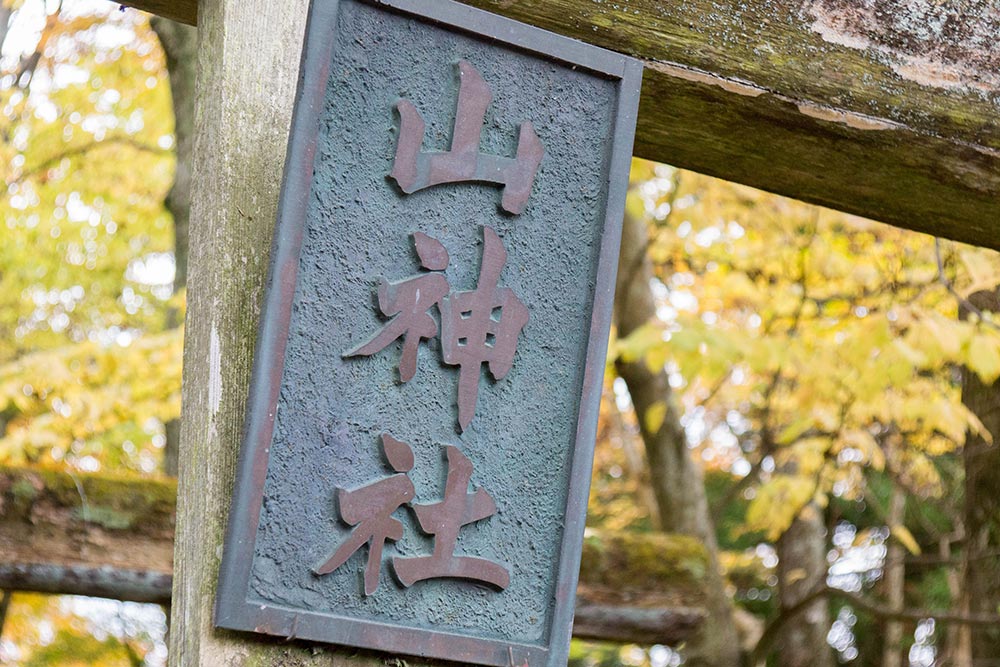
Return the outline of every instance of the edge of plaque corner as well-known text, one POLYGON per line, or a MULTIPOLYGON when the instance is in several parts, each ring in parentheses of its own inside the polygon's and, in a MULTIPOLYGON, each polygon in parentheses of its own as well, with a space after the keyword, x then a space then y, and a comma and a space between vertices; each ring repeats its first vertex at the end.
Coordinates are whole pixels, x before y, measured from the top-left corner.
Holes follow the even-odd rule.
POLYGON ((425 628, 404 626, 372 620, 339 616, 333 613, 306 611, 260 600, 245 600, 234 604, 229 615, 215 624, 218 628, 257 635, 356 649, 369 650, 387 655, 394 654, 412 658, 437 660, 456 665, 476 665, 499 667, 518 666, 521 662, 511 662, 510 657, 527 660, 539 667, 551 665, 552 647, 547 644, 529 644, 425 628), (392 637, 388 644, 384 640, 386 636, 392 637))
POLYGON ((465 4, 456 0, 358 0, 364 3, 394 10, 455 28, 532 54, 579 67, 613 79, 624 79, 629 69, 629 62, 640 62, 631 57, 621 53, 492 12, 465 4))

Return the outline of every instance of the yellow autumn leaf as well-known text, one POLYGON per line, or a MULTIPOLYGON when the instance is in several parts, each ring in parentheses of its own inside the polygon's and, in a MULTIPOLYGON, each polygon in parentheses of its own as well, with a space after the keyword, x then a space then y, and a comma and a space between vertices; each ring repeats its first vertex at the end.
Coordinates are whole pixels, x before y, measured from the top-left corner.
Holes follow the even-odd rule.
POLYGON ((883 471, 885 464, 885 457, 882 449, 875 438, 869 431, 862 429, 848 429, 841 435, 841 445, 855 449, 863 456, 863 461, 876 470, 883 471))
POLYGON ((815 486, 813 480, 804 476, 779 474, 774 476, 766 483, 761 486, 747 509, 746 520, 747 529, 753 531, 764 531, 770 540, 777 539, 791 524, 801 510, 805 508, 815 491, 815 486))
POLYGON ((651 406, 646 412, 644 419, 644 424, 648 433, 657 433, 662 426, 667 412, 667 404, 662 401, 658 401, 651 406))
POLYGON ((985 289, 994 289, 1000 282, 1000 264, 996 260, 995 252, 976 247, 963 245, 958 247, 958 254, 968 274, 968 283, 965 287, 965 291, 969 293, 985 289))
POLYGON ((1000 340, 997 336, 983 333, 978 333, 972 336, 968 349, 967 364, 980 378, 985 384, 992 384, 1000 375, 1000 340))
POLYGON ((786 581, 788 585, 793 584, 798 581, 805 579, 808 575, 807 571, 803 568, 794 568, 786 573, 786 581))
POLYGON ((919 555, 921 551, 920 547, 916 540, 908 528, 901 524, 890 526, 890 531, 893 537, 898 541, 913 555, 919 555))
POLYGON ((622 361, 631 363, 643 357, 651 348, 664 344, 662 326, 653 322, 649 322, 640 327, 624 338, 618 338, 615 350, 622 361))

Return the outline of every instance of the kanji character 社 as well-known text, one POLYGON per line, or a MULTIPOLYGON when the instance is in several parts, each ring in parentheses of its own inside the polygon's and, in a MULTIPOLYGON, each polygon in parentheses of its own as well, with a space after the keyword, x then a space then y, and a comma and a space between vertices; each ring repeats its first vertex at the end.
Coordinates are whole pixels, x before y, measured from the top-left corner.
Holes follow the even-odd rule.
MULTIPOLYGON (((387 316, 395 316, 384 328, 363 344, 344 353, 344 357, 367 356, 377 353, 399 338, 404 337, 399 370, 401 382, 408 382, 415 374, 418 347, 421 339, 434 337, 438 332, 437 323, 428 312, 450 291, 447 279, 440 273, 424 273, 396 282, 388 282, 383 277, 378 292, 378 301, 381 312, 387 316)), ((423 268, 436 272, 445 270, 450 257, 440 242, 418 231, 412 237, 423 268)))
POLYGON ((508 586, 510 581, 509 572, 500 564, 478 557, 454 556, 458 534, 461 527, 489 517, 496 512, 496 506, 490 495, 482 488, 477 488, 474 493, 468 493, 473 467, 469 459, 454 446, 447 445, 446 450, 449 467, 444 498, 441 502, 413 505, 420 527, 435 538, 433 555, 407 558, 395 557, 393 561, 395 573, 405 587, 420 581, 433 578, 458 578, 475 580, 491 584, 502 590, 508 586))
POLYGON ((378 588, 383 548, 386 540, 398 541, 403 535, 403 524, 391 516, 393 512, 413 499, 415 494, 414 485, 406 474, 414 466, 414 456, 409 446, 387 434, 382 434, 383 451, 391 467, 398 473, 354 490, 337 489, 341 518, 349 525, 356 526, 350 535, 327 560, 312 570, 318 575, 327 574, 337 569, 365 544, 369 544, 368 558, 364 574, 364 593, 369 596, 378 588))
POLYGON ((498 286, 500 274, 506 262, 507 254, 502 242, 492 228, 483 226, 484 244, 479 280, 475 290, 455 292, 442 299, 439 305, 442 321, 441 341, 443 358, 446 363, 460 367, 458 393, 459 423, 463 431, 475 415, 481 366, 485 362, 495 380, 501 380, 512 367, 519 335, 529 318, 528 310, 511 289, 498 286))

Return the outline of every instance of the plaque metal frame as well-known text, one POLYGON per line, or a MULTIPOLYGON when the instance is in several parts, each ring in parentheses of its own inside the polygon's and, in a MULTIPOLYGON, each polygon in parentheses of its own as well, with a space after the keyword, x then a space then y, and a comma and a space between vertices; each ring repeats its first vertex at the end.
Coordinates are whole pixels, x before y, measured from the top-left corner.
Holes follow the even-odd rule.
POLYGON ((357 1, 492 41, 544 59, 581 68, 618 83, 617 107, 611 139, 605 219, 600 244, 597 274, 556 582, 556 600, 546 647, 457 634, 295 609, 248 599, 251 570, 288 337, 309 195, 312 183, 319 118, 328 81, 339 0, 311 0, 271 253, 269 274, 259 326, 243 436, 218 585, 215 613, 216 627, 425 657, 507 667, 562 666, 567 662, 609 332, 611 322, 622 222, 629 172, 642 73, 641 61, 449 0, 361 0, 357 1))

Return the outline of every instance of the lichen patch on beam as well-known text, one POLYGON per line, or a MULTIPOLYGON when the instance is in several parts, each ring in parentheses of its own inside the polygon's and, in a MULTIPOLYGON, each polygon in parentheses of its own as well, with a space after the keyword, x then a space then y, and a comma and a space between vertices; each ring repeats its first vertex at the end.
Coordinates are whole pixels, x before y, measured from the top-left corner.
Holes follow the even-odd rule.
MULTIPOLYGON (((1000 249, 1000 202, 996 182, 1000 174, 1000 6, 995 2, 956 3, 933 0, 697 0, 623 0, 617 3, 579 0, 461 0, 473 6, 639 58, 647 63, 634 151, 641 156, 915 230, 1000 249)), ((134 2, 155 10, 162 0, 134 2)))
POLYGON ((471 5, 643 59, 646 64, 635 149, 637 155, 922 232, 1000 249, 1000 208, 996 180, 1000 173, 1000 124, 996 121, 1000 94, 984 92, 998 76, 996 7, 972 9, 953 26, 941 26, 942 38, 918 31, 920 11, 933 15, 928 0, 899 0, 910 15, 894 28, 893 0, 691 0, 681 3, 642 0, 614 3, 585 0, 462 0, 471 5), (971 88, 932 86, 906 67, 923 67, 922 74, 933 77, 920 58, 966 67, 971 88), (885 23, 877 41, 854 23, 835 21, 851 7, 882 7, 876 17, 885 23), (822 23, 810 10, 826 13, 822 23))
POLYGON ((997 38, 1000 33, 1000 7, 993 3, 958 3, 933 0, 807 0, 802 9, 812 20, 810 28, 828 42, 854 49, 870 49, 883 55, 897 75, 924 86, 980 92, 985 99, 1000 91, 1000 49, 997 38))
POLYGON ((0 565, 32 565, 45 564, 55 567, 123 567, 158 572, 170 572, 173 548, 175 481, 167 479, 114 475, 92 475, 38 467, 28 468, 0 466, 0 565))
POLYGON ((984 98, 989 99, 986 94, 1000 92, 1000 77, 986 76, 979 81, 976 72, 929 58, 921 56, 903 58, 898 62, 892 63, 892 69, 902 77, 923 86, 962 90, 978 91, 984 94, 984 98))

